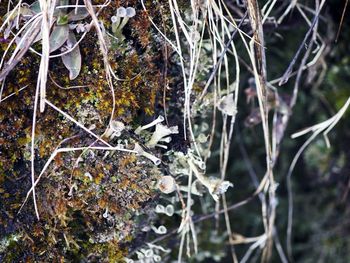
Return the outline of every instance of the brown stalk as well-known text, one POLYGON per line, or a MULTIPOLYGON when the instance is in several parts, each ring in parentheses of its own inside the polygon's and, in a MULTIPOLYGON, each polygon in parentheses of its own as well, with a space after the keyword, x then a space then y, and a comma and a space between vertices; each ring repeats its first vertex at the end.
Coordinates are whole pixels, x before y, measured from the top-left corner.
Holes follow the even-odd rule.
POLYGON ((257 88, 260 112, 262 117, 262 124, 264 132, 264 139, 265 143, 267 176, 269 181, 269 192, 270 206, 268 211, 263 211, 264 223, 265 229, 267 236, 266 246, 264 247, 262 257, 262 262, 268 262, 271 256, 273 244, 273 232, 275 217, 275 207, 272 203, 275 198, 274 181, 272 169, 271 154, 270 139, 268 123, 268 107, 267 98, 266 75, 266 59, 264 47, 264 37, 262 21, 259 6, 257 0, 246 0, 246 4, 249 18, 253 32, 252 45, 253 43, 254 56, 252 62, 256 67, 255 80, 257 84, 257 88))

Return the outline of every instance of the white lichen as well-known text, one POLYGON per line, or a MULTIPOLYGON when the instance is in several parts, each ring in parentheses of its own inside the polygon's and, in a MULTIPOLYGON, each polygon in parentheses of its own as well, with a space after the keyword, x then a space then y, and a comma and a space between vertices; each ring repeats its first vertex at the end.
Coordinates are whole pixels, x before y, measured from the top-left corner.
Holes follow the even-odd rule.
POLYGON ((155 165, 159 165, 161 162, 161 160, 155 156, 147 152, 137 143, 136 142, 133 150, 137 152, 137 154, 142 156, 152 161, 155 165))
POLYGON ((237 114, 237 110, 235 104, 233 96, 233 94, 232 93, 222 97, 219 101, 218 106, 217 106, 220 111, 225 114, 229 116, 233 116, 237 114))
POLYGON ((105 135, 107 138, 114 139, 112 138, 117 137, 121 136, 122 131, 125 129, 125 126, 123 122, 112 120, 108 128, 105 133, 105 135))
POLYGON ((113 16, 111 18, 112 26, 112 30, 113 34, 117 37, 122 37, 122 31, 123 27, 127 24, 128 20, 136 15, 136 12, 134 8, 132 7, 126 7, 128 8, 123 7, 119 7, 117 10, 117 13, 113 16))
POLYGON ((158 228, 154 226, 151 226, 152 230, 157 234, 158 234, 162 235, 167 233, 167 230, 165 226, 162 225, 158 227, 158 228))
POLYGON ((158 183, 158 186, 159 190, 166 194, 169 194, 175 191, 176 189, 176 184, 175 179, 171 176, 165 176, 161 177, 158 183))
POLYGON ((225 193, 229 187, 233 187, 232 183, 228 181, 224 181, 218 178, 210 177, 209 178, 199 171, 197 167, 190 158, 189 160, 188 158, 188 164, 200 183, 206 187, 211 195, 215 201, 219 201, 219 195, 225 193))
POLYGON ((164 121, 164 117, 160 115, 155 119, 155 120, 148 124, 143 126, 139 126, 135 131, 135 134, 140 134, 142 130, 145 130, 150 128, 154 126, 159 123, 163 122, 164 121))
POLYGON ((178 126, 167 127, 167 126, 161 124, 157 124, 156 127, 155 132, 152 134, 151 139, 145 144, 149 147, 155 147, 158 143, 160 141, 166 137, 172 134, 177 134, 179 133, 178 128, 178 126))
POLYGON ((155 212, 161 214, 166 214, 168 216, 172 216, 174 213, 174 209, 173 205, 170 205, 170 204, 165 207, 162 205, 158 204, 156 207, 155 212))

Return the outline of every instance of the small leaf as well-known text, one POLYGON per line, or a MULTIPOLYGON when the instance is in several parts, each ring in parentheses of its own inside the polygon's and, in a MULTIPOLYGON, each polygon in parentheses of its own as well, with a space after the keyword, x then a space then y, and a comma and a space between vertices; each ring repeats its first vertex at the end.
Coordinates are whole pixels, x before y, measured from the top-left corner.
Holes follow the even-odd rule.
POLYGON ((234 116, 237 112, 233 96, 233 94, 231 93, 227 95, 222 97, 219 102, 217 108, 223 113, 228 115, 229 116, 234 116))
POLYGON ((56 25, 54 26, 51 34, 50 35, 50 40, 49 38, 50 44, 50 52, 52 52, 56 50, 62 46, 67 40, 69 35, 69 27, 66 23, 66 25, 56 25))
MULTIPOLYGON (((34 33, 33 33, 34 31, 36 35, 31 44, 33 44, 41 40, 42 36, 41 30, 37 30, 41 28, 41 23, 39 23, 33 27, 32 27, 35 22, 36 21, 31 21, 33 22, 28 22, 28 24, 24 31, 22 32, 21 36, 16 38, 16 44, 18 45, 23 37, 26 36, 26 39, 30 38, 32 37, 34 33), (29 29, 31 32, 28 33, 29 29)), ((25 41, 23 42, 27 42, 27 40, 23 40, 25 41)))
POLYGON ((41 11, 40 5, 39 1, 38 1, 34 2, 34 3, 30 5, 30 10, 36 14, 40 13, 41 11))
POLYGON ((79 7, 76 9, 74 8, 73 10, 69 12, 68 16, 68 20, 71 21, 77 21, 82 20, 89 16, 89 14, 86 8, 84 7, 79 7))
MULTIPOLYGON (((70 80, 72 80, 76 78, 79 74, 81 69, 81 56, 79 46, 77 45, 72 51, 62 56, 62 61, 65 66, 69 71, 69 76, 70 80)), ((67 43, 70 46, 74 46, 77 42, 77 41, 73 32, 69 32, 67 43)))
MULTIPOLYGON (((8 19, 8 21, 10 24, 13 20, 14 21, 20 17, 18 16, 32 16, 35 12, 30 8, 32 7, 24 6, 24 5, 17 11, 13 12, 13 10, 11 10, 7 13, 3 15, 2 21, 6 21, 4 20, 8 19)), ((39 11, 40 13, 40 10, 39 11)))
POLYGON ((62 15, 58 17, 57 21, 57 25, 64 25, 68 24, 68 15, 62 15))
POLYGON ((57 5, 55 9, 54 10, 54 14, 53 12, 54 17, 58 17, 64 15, 68 14, 67 13, 67 8, 57 8, 59 7, 66 6, 70 3, 69 2, 68 0, 58 0, 58 2, 56 2, 57 5))

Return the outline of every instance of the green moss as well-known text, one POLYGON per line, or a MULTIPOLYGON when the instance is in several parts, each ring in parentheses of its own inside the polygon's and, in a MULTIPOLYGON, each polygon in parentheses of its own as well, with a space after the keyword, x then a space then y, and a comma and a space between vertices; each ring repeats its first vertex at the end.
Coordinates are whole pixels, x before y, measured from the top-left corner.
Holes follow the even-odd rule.
MULTIPOLYGON (((20 238, 0 251, 0 262, 18 262, 22 261, 37 262, 89 261, 94 262, 121 262, 127 251, 127 245, 132 241, 139 226, 135 219, 138 214, 147 213, 147 206, 156 195, 155 184, 158 174, 149 162, 140 162, 140 157, 117 152, 104 159, 104 152, 94 152, 94 157, 88 152, 82 155, 83 161, 74 167, 80 152, 57 155, 35 190, 41 221, 36 221, 31 197, 19 215, 16 215, 31 185, 30 178, 30 152, 33 104, 40 58, 32 53, 28 52, 7 78, 3 97, 15 92, 15 95, 0 104, 0 191, 2 198, 0 216, 0 235, 10 237, 21 233, 20 238), (28 86, 23 91, 17 92, 22 86, 28 86)), ((109 31, 111 17, 120 5, 136 6, 138 15, 127 24, 123 33, 126 39, 117 45, 112 45, 108 55, 112 69, 121 80, 113 80, 115 95, 115 117, 127 124, 134 124, 140 114, 150 115, 154 114, 161 90, 162 69, 159 53, 162 43, 157 42, 154 37, 158 37, 152 28, 146 14, 137 1, 112 1, 109 7, 104 9, 99 16, 109 31)), ((47 99, 88 128, 95 124, 94 133, 102 134, 109 121, 113 106, 111 91, 105 76, 105 70, 95 31, 92 28, 80 45, 83 60, 81 74, 73 81, 69 81, 68 72, 63 65, 60 58, 51 59, 47 87, 47 99), (72 86, 85 86, 71 89, 72 86)), ((75 125, 47 105, 44 113, 38 113, 36 125, 35 154, 36 176, 54 150, 63 139, 71 138, 64 144, 71 147, 91 144, 93 139, 75 125)), ((159 7, 152 3, 152 13, 157 14, 159 7)), ((8 43, 0 44, 1 50, 5 49, 8 43)), ((133 140, 125 136, 129 143, 133 145, 133 140)), ((42 47, 38 44, 34 44, 38 51, 42 47)), ((94 1, 94 4, 103 3, 105 1, 94 1)))

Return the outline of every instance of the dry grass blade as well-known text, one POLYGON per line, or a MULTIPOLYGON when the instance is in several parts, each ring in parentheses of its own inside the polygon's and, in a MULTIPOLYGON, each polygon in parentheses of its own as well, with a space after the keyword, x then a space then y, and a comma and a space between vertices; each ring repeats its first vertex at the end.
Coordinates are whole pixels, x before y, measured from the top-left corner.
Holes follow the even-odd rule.
POLYGON ((290 258, 292 254, 292 237, 293 215, 293 204, 292 185, 291 178, 292 174, 297 162, 302 154, 305 150, 317 136, 323 133, 324 138, 328 147, 330 147, 329 141, 327 135, 332 128, 337 124, 346 111, 350 105, 350 96, 346 102, 343 106, 334 116, 327 120, 315 125, 305 129, 292 135, 292 138, 296 138, 303 135, 308 134, 306 133, 312 132, 312 134, 307 140, 300 148, 294 157, 288 171, 287 176, 288 200, 288 213, 287 236, 287 250, 290 258))
POLYGON ((0 92, 0 103, 15 95, 21 91, 28 87, 28 85, 25 86, 21 88, 17 91, 10 94, 3 98, 2 97, 2 92, 0 92))
MULTIPOLYGON (((17 46, 6 66, 0 73, 0 81, 3 81, 6 77, 21 60, 28 50, 37 36, 41 29, 40 28, 40 23, 41 19, 40 17, 35 19, 32 23, 30 30, 28 30, 17 46)), ((2 62, 3 62, 7 50, 9 49, 10 45, 9 46, 3 55, 2 62)), ((13 43, 14 39, 12 40, 10 44, 13 43)))
POLYGON ((305 46, 306 42, 309 38, 312 32, 314 27, 318 21, 319 20, 320 12, 325 2, 325 0, 322 0, 320 6, 315 15, 311 25, 309 29, 305 35, 304 38, 299 47, 293 58, 285 72, 281 78, 281 79, 279 82, 279 86, 280 86, 286 83, 290 77, 291 74, 293 70, 293 68, 299 57, 301 52, 305 46))
MULTIPOLYGON (((0 28, 0 32, 2 32, 5 26, 8 25, 13 16, 16 12, 19 12, 20 7, 22 3, 22 1, 20 0, 12 10, 6 17, 5 21, 2 24, 0 28)), ((9 5, 10 3, 12 1, 9 1, 9 5)))
MULTIPOLYGON (((273 202, 275 201, 275 192, 276 188, 273 174, 272 157, 268 117, 267 89, 266 82, 266 62, 264 46, 264 37, 261 16, 257 1, 247 1, 247 6, 249 17, 253 31, 253 38, 255 42, 251 41, 251 53, 256 55, 250 57, 253 67, 259 105, 260 113, 262 120, 262 125, 264 134, 264 138, 266 157, 266 175, 268 179, 269 202, 270 201, 268 212, 267 210, 263 210, 263 215, 265 222, 266 241, 263 252, 262 258, 262 262, 266 262, 270 259, 271 255, 273 240, 273 233, 275 217, 275 212, 276 208, 273 202)), ((251 250, 249 250, 247 254, 248 255, 251 250)))
POLYGON ((341 19, 339 25, 339 26, 336 37, 336 43, 338 39, 340 34, 344 19, 348 3, 348 0, 346 0, 345 3, 341 17, 341 19))
POLYGON ((39 69, 38 82, 40 86, 40 112, 44 112, 45 107, 46 89, 49 62, 50 46, 50 36, 51 24, 53 13, 56 3, 56 1, 39 0, 42 16, 41 24, 42 40, 42 49, 40 65, 39 69))
POLYGON ((204 88, 201 95, 198 100, 201 101, 205 95, 214 78, 217 73, 220 66, 224 58, 224 56, 228 50, 237 32, 242 25, 244 21, 248 14, 246 12, 243 17, 241 19, 237 27, 232 34, 230 39, 229 40, 225 45, 224 49, 221 53, 219 57, 219 59, 216 63, 215 66, 212 71, 209 78, 208 79, 204 88))
MULTIPOLYGON (((84 3, 92 19, 91 23, 94 25, 97 34, 100 47, 100 50, 103 57, 104 66, 105 70, 105 76, 107 81, 110 88, 112 99, 112 109, 111 111, 109 125, 112 121, 114 117, 115 107, 115 93, 112 78, 112 76, 115 76, 113 72, 110 64, 108 58, 108 51, 107 44, 105 39, 105 35, 102 31, 100 26, 101 26, 97 17, 96 13, 90 0, 84 0, 84 3)), ((106 1, 104 5, 105 6, 109 6, 107 5, 111 2, 110 1, 106 1)), ((107 127, 105 131, 106 132, 108 127, 107 127)))
POLYGON ((96 138, 96 139, 100 141, 107 146, 112 147, 114 147, 111 145, 103 139, 101 137, 103 136, 99 136, 94 133, 90 130, 84 126, 76 120, 50 102, 51 101, 46 100, 46 104, 47 104, 55 110, 74 123, 85 131, 89 134, 96 138))

